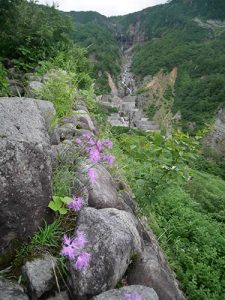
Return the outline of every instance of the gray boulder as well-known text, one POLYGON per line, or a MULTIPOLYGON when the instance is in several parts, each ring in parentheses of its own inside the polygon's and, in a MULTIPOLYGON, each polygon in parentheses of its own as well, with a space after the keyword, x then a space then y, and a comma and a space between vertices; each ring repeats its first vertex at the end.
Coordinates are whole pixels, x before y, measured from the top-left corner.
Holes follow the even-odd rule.
POLYGON ((49 138, 46 128, 45 122, 37 105, 36 101, 30 99, 28 100, 17 98, 0 98, 0 255, 5 253, 14 240, 23 240, 36 231, 43 222, 44 219, 48 220, 50 216, 47 207, 51 197, 51 156, 49 138))
POLYGON ((142 238, 144 241, 144 248, 140 255, 139 259, 133 264, 128 273, 127 280, 130 285, 136 284, 141 285, 147 286, 153 288, 156 292, 160 300, 184 300, 185 298, 178 286, 178 282, 176 281, 175 277, 168 264, 153 233, 150 230, 146 231, 143 225, 139 224, 139 229, 142 234, 142 238))
POLYGON ((136 294, 140 296, 142 300, 159 300, 159 299, 155 291, 151 288, 143 286, 138 285, 134 285, 132 286, 128 286, 118 289, 110 290, 99 295, 93 298, 93 300, 123 300, 125 299, 125 295, 134 295, 136 294))
POLYGON ((32 298, 32 300, 38 299, 40 297, 46 292, 51 290, 55 284, 54 272, 53 271, 56 266, 56 259, 50 255, 46 255, 42 258, 34 260, 25 264, 22 269, 23 269, 23 274, 26 278, 28 282, 29 286, 30 293, 32 298))
POLYGON ((69 282, 74 295, 74 297, 89 297, 94 296, 109 289, 114 288, 121 279, 126 271, 130 263, 133 254, 141 250, 141 240, 136 228, 137 222, 132 214, 112 208, 108 209, 97 210, 93 208, 84 208, 79 215, 77 223, 77 230, 83 232, 87 235, 88 245, 84 250, 91 254, 91 258, 90 265, 85 269, 78 271, 73 268, 72 264, 70 264, 70 277, 69 282))
MULTIPOLYGON (((56 111, 52 102, 48 101, 40 100, 36 100, 37 105, 45 121, 46 126, 49 131, 51 128, 51 124, 54 119, 56 116, 56 111)), ((31 100, 33 100, 32 98, 31 100)))
POLYGON ((64 124, 72 123, 76 128, 80 128, 84 129, 89 130, 92 132, 95 132, 96 130, 92 120, 87 111, 83 110, 76 110, 78 111, 74 111, 73 115, 66 117, 61 120, 61 123, 64 124))
POLYGON ((215 123, 212 131, 205 136, 203 140, 203 145, 206 147, 210 147, 213 152, 222 157, 224 157, 225 143, 225 108, 221 108, 218 112, 215 119, 215 123))
POLYGON ((69 300, 69 296, 67 292, 65 291, 63 292, 57 293, 53 296, 51 296, 45 300, 69 300))
POLYGON ((28 296, 25 294, 23 288, 17 284, 13 283, 8 280, 1 278, 0 279, 0 300, 29 300, 28 296))
MULTIPOLYGON (((123 200, 119 195, 116 185, 113 179, 107 170, 102 165, 98 164, 91 168, 93 168, 96 172, 96 181, 94 182, 90 182, 89 185, 89 201, 88 199, 89 206, 99 209, 108 208, 113 208, 122 209, 126 210, 127 206, 125 204, 123 200)), ((81 165, 81 168, 80 172, 83 173, 87 172, 87 171, 91 166, 91 165, 87 163, 81 165)), ((83 181, 87 183, 87 178, 83 176, 83 181)))
POLYGON ((22 83, 18 80, 13 79, 9 79, 8 81, 10 93, 10 95, 14 97, 17 96, 23 96, 24 94, 24 88, 22 83))
POLYGON ((43 83, 42 83, 38 81, 30 81, 27 86, 27 88, 26 95, 30 97, 36 97, 40 89, 43 87, 43 83))

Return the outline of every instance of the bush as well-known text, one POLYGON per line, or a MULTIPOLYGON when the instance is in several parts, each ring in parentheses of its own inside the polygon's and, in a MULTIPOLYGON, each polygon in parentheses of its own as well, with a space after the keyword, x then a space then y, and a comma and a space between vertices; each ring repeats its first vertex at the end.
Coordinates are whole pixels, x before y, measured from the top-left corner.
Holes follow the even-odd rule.
POLYGON ((71 112, 72 108, 75 103, 75 98, 77 85, 74 81, 74 74, 69 73, 61 69, 53 70, 47 73, 48 78, 43 87, 37 91, 37 97, 42 99, 51 101, 54 104, 58 119, 66 115, 71 112))
POLYGON ((8 96, 9 92, 8 81, 7 83, 6 76, 6 72, 2 64, 0 62, 0 94, 1 98, 3 96, 8 96))

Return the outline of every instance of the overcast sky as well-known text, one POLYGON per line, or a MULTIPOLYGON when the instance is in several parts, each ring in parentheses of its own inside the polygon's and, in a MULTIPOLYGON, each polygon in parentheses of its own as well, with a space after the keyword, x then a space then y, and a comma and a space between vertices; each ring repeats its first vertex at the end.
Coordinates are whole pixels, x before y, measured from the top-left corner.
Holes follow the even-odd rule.
POLYGON ((159 4, 166 3, 168 0, 54 0, 56 1, 50 0, 39 0, 39 3, 46 4, 52 4, 53 2, 57 4, 60 10, 67 11, 96 11, 102 14, 107 16, 118 15, 122 15, 141 10, 142 9, 159 4))

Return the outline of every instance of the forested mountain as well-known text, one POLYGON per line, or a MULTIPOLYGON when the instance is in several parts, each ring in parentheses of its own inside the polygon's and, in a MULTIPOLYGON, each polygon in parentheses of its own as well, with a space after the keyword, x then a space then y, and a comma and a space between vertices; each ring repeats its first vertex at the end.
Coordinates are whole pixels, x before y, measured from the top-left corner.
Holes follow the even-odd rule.
POLYGON ((98 13, 90 11, 91 12, 71 12, 66 14, 72 18, 74 27, 72 37, 75 42, 79 45, 87 49, 90 59, 93 65, 93 70, 92 74, 96 80, 96 92, 99 94, 105 94, 110 92, 108 84, 108 78, 106 72, 108 72, 115 78, 117 77, 120 71, 120 49, 115 37, 115 32, 113 29, 111 21, 107 18, 98 13))
POLYGON ((175 97, 173 108, 174 113, 180 111, 182 115, 182 124, 184 129, 189 131, 198 129, 203 127, 205 123, 210 121, 218 107, 224 104, 225 68, 225 58, 224 54, 225 44, 225 2, 220 0, 214 1, 197 1, 173 0, 166 4, 148 8, 140 12, 121 17, 115 17, 111 20, 116 23, 120 31, 124 34, 129 36, 134 34, 134 28, 136 27, 135 35, 139 35, 139 40, 148 40, 147 42, 137 45, 134 51, 133 72, 141 79, 148 75, 154 75, 162 69, 169 72, 176 66, 178 69, 178 77, 176 82, 175 97))

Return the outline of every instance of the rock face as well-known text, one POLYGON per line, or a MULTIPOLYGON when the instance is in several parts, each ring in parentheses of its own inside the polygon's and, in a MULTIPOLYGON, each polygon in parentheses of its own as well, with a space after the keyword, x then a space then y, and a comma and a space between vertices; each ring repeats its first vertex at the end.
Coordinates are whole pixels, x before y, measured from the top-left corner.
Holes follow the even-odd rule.
POLYGON ((34 97, 36 96, 38 91, 43 87, 43 83, 42 83, 38 81, 30 81, 28 84, 27 88, 27 92, 26 94, 30 97, 34 97))
POLYGON ((70 285, 75 297, 83 296, 88 297, 94 296, 111 288, 115 287, 126 271, 133 253, 139 251, 141 247, 141 242, 140 237, 136 228, 136 222, 134 217, 129 213, 115 209, 106 209, 98 210, 91 208, 85 208, 79 213, 77 230, 83 232, 87 235, 88 245, 85 251, 91 253, 91 259, 90 264, 87 268, 80 271, 76 271, 71 264, 70 269, 70 285))
POLYGON ((221 109, 220 109, 217 115, 215 123, 214 128, 211 133, 207 135, 203 142, 204 144, 205 145, 209 147, 214 151, 220 155, 224 155, 225 145, 225 108, 221 109))
POLYGON ((140 296, 142 300, 159 300, 159 299, 155 291, 151 288, 150 288, 143 286, 138 285, 134 285, 132 286, 128 286, 118 289, 110 290, 99 295, 93 298, 93 300, 124 300, 126 295, 133 295, 133 296, 134 297, 129 299, 136 299, 134 296, 135 295, 139 295, 140 296))
POLYGON ((117 191, 116 186, 111 176, 107 170, 102 166, 101 165, 97 165, 93 168, 96 170, 96 175, 97 177, 95 182, 91 184, 89 194, 89 201, 88 199, 89 206, 99 209, 106 208, 111 208, 124 209, 125 207, 124 203, 119 199, 119 195, 117 191))
POLYGON ((23 288, 17 284, 11 282, 5 279, 1 278, 0 279, 0 300, 29 300, 28 296, 24 293, 23 288))
POLYGON ((47 208, 51 195, 51 162, 49 138, 46 127, 45 121, 37 104, 37 100, 18 98, 0 98, 0 255, 5 253, 15 239, 22 240, 35 232, 45 219, 49 218, 49 212, 47 208))
POLYGON ((54 277, 53 268, 55 268, 56 264, 56 259, 51 256, 46 255, 44 258, 36 259, 30 262, 28 262, 24 265, 23 269, 23 273, 27 279, 29 284, 30 293, 33 300, 37 299, 43 295, 47 291, 51 290, 54 284, 54 277))
POLYGON ((88 113, 84 110, 78 110, 73 112, 75 113, 71 115, 71 116, 63 118, 61 121, 62 124, 73 124, 75 128, 81 128, 95 132, 96 130, 91 118, 88 113))
POLYGON ((154 288, 160 300, 185 300, 184 296, 178 287, 178 284, 170 269, 168 264, 160 248, 156 239, 151 231, 146 231, 143 226, 140 231, 142 232, 142 237, 144 241, 144 249, 141 253, 138 261, 133 264, 128 274, 128 284, 138 284, 154 288))

